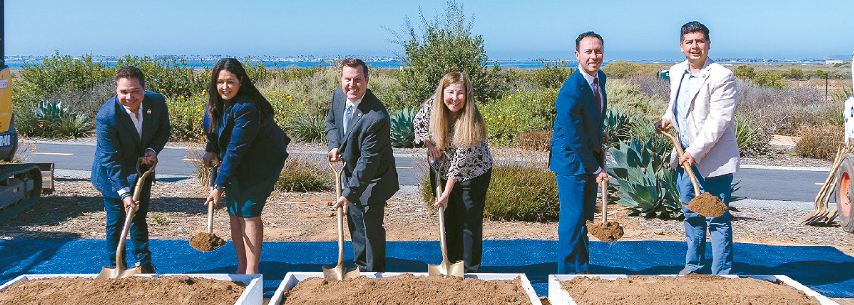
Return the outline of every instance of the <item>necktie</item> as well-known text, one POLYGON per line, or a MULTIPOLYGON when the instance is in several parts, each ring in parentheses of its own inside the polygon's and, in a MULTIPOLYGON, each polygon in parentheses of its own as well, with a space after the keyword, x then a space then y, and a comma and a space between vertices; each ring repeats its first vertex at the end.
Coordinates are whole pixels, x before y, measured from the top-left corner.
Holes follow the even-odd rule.
POLYGON ((346 134, 349 124, 352 114, 353 109, 353 105, 348 103, 348 104, 345 110, 343 119, 344 133, 346 134))
POLYGON ((594 78, 592 90, 593 90, 594 96, 597 102, 596 104, 597 108, 597 110, 601 115, 602 111, 602 99, 600 93, 600 88, 599 84, 598 77, 594 78))

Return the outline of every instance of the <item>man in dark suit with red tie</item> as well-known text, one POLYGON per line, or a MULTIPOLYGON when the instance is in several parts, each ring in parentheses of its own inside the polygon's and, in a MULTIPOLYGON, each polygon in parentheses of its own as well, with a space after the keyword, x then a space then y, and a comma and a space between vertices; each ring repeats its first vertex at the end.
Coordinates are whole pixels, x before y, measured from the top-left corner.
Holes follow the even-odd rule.
POLYGON ((557 111, 552 134, 549 167, 556 175, 560 202, 558 266, 558 274, 589 273, 589 252, 587 232, 585 221, 593 219, 598 184, 603 181, 608 181, 604 160, 605 154, 602 145, 606 140, 603 130, 604 113, 607 103, 605 88, 606 75, 599 69, 603 61, 604 43, 600 35, 592 32, 587 32, 577 36, 575 55, 579 63, 578 69, 569 77, 560 90, 555 105, 557 111))

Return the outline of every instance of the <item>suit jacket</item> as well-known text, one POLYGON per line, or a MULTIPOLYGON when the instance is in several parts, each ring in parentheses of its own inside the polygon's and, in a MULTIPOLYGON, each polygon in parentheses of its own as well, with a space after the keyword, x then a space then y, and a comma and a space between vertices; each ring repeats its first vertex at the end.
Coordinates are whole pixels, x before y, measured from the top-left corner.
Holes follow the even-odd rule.
POLYGON ((217 153, 221 161, 215 184, 219 186, 230 186, 234 179, 240 180, 240 185, 244 187, 252 186, 262 182, 277 181, 288 155, 287 149, 290 139, 276 123, 272 116, 262 118, 256 105, 256 101, 244 94, 238 93, 225 108, 217 129, 212 131, 210 122, 211 116, 207 112, 204 124, 207 136, 206 152, 212 152, 217 153))
MULTIPOLYGON (((147 90, 141 105, 143 118, 141 139, 135 128, 130 116, 119 102, 116 96, 108 100, 99 110, 96 117, 96 133, 97 139, 96 150, 91 175, 91 183, 105 196, 119 199, 118 190, 127 187, 132 187, 137 176, 137 160, 144 155, 146 149, 150 148, 159 153, 163 148, 171 135, 171 128, 168 111, 164 96, 147 90)), ((143 166, 139 169, 143 172, 148 168, 143 166)))
POLYGON ((607 94, 605 94, 606 74, 600 70, 598 76, 603 93, 602 97, 604 102, 603 111, 598 111, 597 103, 591 87, 587 82, 580 70, 576 70, 566 81, 560 89, 555 105, 557 112, 554 123, 549 163, 549 169, 559 175, 571 175, 594 174, 600 166, 604 169, 604 153, 602 147, 604 112, 607 107, 607 94))
MULTIPOLYGON (((714 177, 736 172, 740 165, 740 155, 734 131, 733 119, 737 101, 736 81, 733 73, 728 69, 708 59, 700 72, 700 76, 703 80, 702 85, 697 88, 692 88, 691 97, 686 124, 690 145, 684 150, 694 157, 696 166, 703 177, 714 177)), ((670 70, 671 80, 671 94, 669 106, 662 118, 671 122, 677 130, 681 130, 674 115, 677 93, 680 87, 681 77, 688 66, 688 61, 674 65, 670 70)), ((675 169, 678 165, 678 157, 674 150, 671 156, 670 166, 675 169)))
POLYGON ((398 177, 390 139, 390 119, 385 107, 371 91, 367 90, 362 100, 353 112, 346 135, 343 131, 343 117, 346 104, 346 95, 340 87, 334 91, 326 122, 326 132, 329 143, 329 149, 338 148, 339 152, 347 163, 344 172, 344 179, 342 196, 346 197, 350 202, 365 204, 384 202, 393 196, 399 188, 398 177))

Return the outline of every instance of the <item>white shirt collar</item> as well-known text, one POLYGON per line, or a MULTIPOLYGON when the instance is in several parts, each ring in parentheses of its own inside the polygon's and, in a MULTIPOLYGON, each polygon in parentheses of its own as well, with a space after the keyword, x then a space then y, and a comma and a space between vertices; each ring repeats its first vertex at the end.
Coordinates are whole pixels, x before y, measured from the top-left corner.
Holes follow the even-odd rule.
MULTIPOLYGON (((590 75, 582 70, 580 66, 577 69, 585 79, 591 87, 592 89, 592 85, 596 77, 590 75)), ((598 76, 598 69, 597 71, 597 78, 598 76)))
POLYGON ((142 137, 142 131, 143 113, 142 109, 143 109, 142 103, 140 103, 140 105, 138 109, 136 115, 127 108, 123 106, 122 107, 128 115, 129 115, 140 138, 142 137))
POLYGON ((364 98, 364 94, 363 97, 355 101, 350 101, 352 100, 347 99, 346 104, 347 106, 352 105, 353 105, 353 109, 355 110, 359 105, 363 99, 364 98))

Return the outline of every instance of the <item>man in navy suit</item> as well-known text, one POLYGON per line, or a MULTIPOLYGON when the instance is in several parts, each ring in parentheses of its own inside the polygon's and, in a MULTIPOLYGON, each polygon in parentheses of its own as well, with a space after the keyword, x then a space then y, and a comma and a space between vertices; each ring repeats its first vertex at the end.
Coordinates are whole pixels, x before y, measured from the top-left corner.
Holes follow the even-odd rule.
POLYGON ((580 66, 565 82, 559 92, 556 104, 557 113, 554 124, 551 145, 549 167, 556 175, 560 202, 558 268, 558 274, 587 273, 589 269, 588 263, 589 259, 587 230, 585 220, 592 220, 595 208, 597 187, 600 182, 609 180, 605 169, 603 143, 606 139, 603 130, 603 120, 607 102, 605 91, 606 76, 600 69, 603 59, 604 43, 600 35, 592 32, 586 32, 577 37, 575 54, 580 66))
POLYGON ((116 266, 116 251, 127 209, 132 208, 136 210, 129 233, 133 250, 133 256, 143 273, 155 273, 148 245, 148 231, 146 216, 149 206, 151 185, 155 177, 150 174, 144 183, 138 201, 133 200, 133 187, 139 174, 146 171, 163 148, 171 135, 171 127, 166 103, 163 95, 145 90, 145 81, 143 73, 133 66, 126 66, 118 70, 116 76, 116 95, 107 101, 97 112, 96 123, 97 145, 91 175, 91 182, 102 194, 107 217, 106 226, 106 241, 108 258, 112 266, 116 266))
POLYGON ((342 176, 342 196, 337 199, 333 208, 343 207, 346 214, 354 251, 354 261, 361 271, 385 272, 385 252, 386 234, 383 224, 385 202, 394 195, 399 188, 398 178, 392 148, 390 142, 390 119, 384 104, 367 88, 369 71, 363 60, 349 58, 342 61, 341 88, 334 91, 326 122, 326 132, 330 150, 328 154, 330 162, 343 160, 347 163, 342 176))

